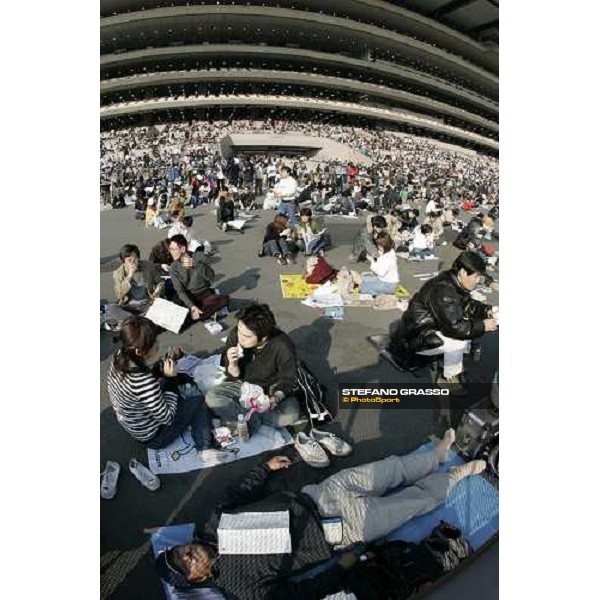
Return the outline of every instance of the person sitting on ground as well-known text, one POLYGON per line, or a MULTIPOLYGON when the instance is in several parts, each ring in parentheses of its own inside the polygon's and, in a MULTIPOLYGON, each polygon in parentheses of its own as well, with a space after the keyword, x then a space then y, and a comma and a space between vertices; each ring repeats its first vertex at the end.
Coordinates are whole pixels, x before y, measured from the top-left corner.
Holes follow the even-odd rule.
POLYGON ((145 317, 133 316, 123 321, 119 334, 120 346, 113 355, 109 368, 107 380, 109 397, 118 422, 134 439, 153 449, 165 448, 190 426, 192 438, 199 459, 215 464, 231 461, 231 454, 213 449, 209 412, 199 389, 193 384, 177 385, 177 367, 173 357, 166 356, 163 361, 156 362, 159 352, 157 337, 157 327, 145 317))
POLYGON ((433 248, 435 244, 434 234, 432 225, 426 223, 414 229, 414 235, 412 240, 409 244, 409 260, 423 260, 433 256, 433 248))
POLYGON ((414 295, 396 330, 391 337, 390 352, 400 360, 417 354, 425 356, 443 355, 443 375, 438 375, 437 384, 449 385, 450 392, 459 395, 465 392, 459 377, 463 371, 463 354, 470 352, 470 341, 497 329, 497 323, 493 316, 492 307, 472 299, 470 294, 485 277, 486 262, 478 253, 467 251, 460 254, 454 262, 451 269, 443 272, 425 283, 421 289, 414 295))
POLYGON ((145 224, 147 228, 155 226, 155 220, 159 214, 159 210, 156 204, 154 197, 148 198, 145 219, 145 224))
POLYGON ((481 240, 481 233, 483 225, 482 219, 478 217, 473 217, 469 222, 457 236, 453 243, 455 247, 461 250, 479 250, 483 243, 481 240))
POLYGON ((384 294, 393 294, 398 286, 399 280, 399 276, 394 243, 390 235, 386 232, 381 232, 377 235, 376 242, 378 254, 377 258, 367 255, 367 259, 370 263, 372 274, 363 274, 361 284, 360 293, 373 295, 384 294))
POLYGON ((145 222, 148 200, 143 193, 136 194, 135 203, 135 220, 144 220, 145 222))
POLYGON ((193 226, 193 216, 183 216, 178 219, 171 227, 168 232, 167 238, 171 238, 179 234, 183 235, 186 238, 190 252, 195 252, 198 248, 203 249, 203 244, 196 239, 195 234, 192 228, 193 226))
POLYGON ((424 219, 423 223, 431 226, 433 234, 434 240, 438 239, 442 236, 444 231, 442 217, 442 211, 433 211, 424 219))
POLYGON ((396 246, 396 252, 405 258, 408 258, 408 254, 410 250, 410 244, 414 236, 413 232, 409 226, 402 223, 393 237, 394 242, 396 246))
POLYGON ((319 230, 317 225, 312 219, 312 210, 309 208, 303 208, 300 212, 300 222, 295 230, 294 235, 295 242, 299 249, 304 252, 305 256, 323 255, 323 251, 331 246, 331 242, 330 237, 326 228, 319 230))
POLYGON ((183 198, 181 194, 177 194, 172 197, 170 202, 168 211, 171 219, 175 221, 185 216, 185 192, 184 193, 183 198))
POLYGON ((231 195, 228 193, 225 195, 221 196, 219 203, 218 212, 218 227, 225 231, 227 231, 230 222, 235 220, 235 204, 231 195))
POLYGON ((170 266, 173 261, 173 259, 169 250, 169 238, 161 240, 152 249, 149 256, 149 261, 164 274, 168 274, 170 270, 170 266))
POLYGON ((367 226, 364 231, 360 233, 354 241, 353 246, 353 250, 348 260, 353 263, 365 261, 368 256, 374 257, 378 256, 377 247, 375 241, 377 235, 382 232, 386 232, 387 223, 385 218, 380 215, 375 215, 367 222, 367 226))
POLYGON ((445 207, 442 217, 444 227, 450 227, 454 228, 458 226, 459 216, 459 210, 455 208, 445 207))
POLYGON ((170 274, 172 282, 180 302, 189 309, 192 320, 199 320, 204 321, 210 318, 215 313, 228 306, 229 299, 227 295, 216 294, 211 285, 216 277, 214 271, 210 266, 204 253, 198 250, 192 256, 188 252, 187 241, 183 235, 177 235, 169 239, 169 250, 173 259, 170 269, 170 274))
POLYGON ((290 468, 291 460, 284 456, 276 456, 257 466, 235 485, 230 485, 218 507, 200 507, 193 543, 169 547, 157 554, 156 565, 159 576, 173 587, 191 592, 196 588, 222 591, 224 597, 240 600, 317 600, 343 590, 354 591, 353 584, 359 584, 352 570, 360 561, 358 553, 348 551, 340 555, 332 567, 296 582, 291 577, 332 558, 333 554, 322 527, 322 519, 336 517, 342 520, 342 549, 357 543, 366 543, 381 539, 415 517, 428 513, 444 503, 455 486, 463 479, 483 473, 487 464, 480 459, 452 468, 446 473, 437 472, 440 465, 448 461, 450 449, 455 439, 455 432, 450 428, 436 447, 429 452, 402 456, 391 455, 384 459, 337 472, 318 484, 305 485, 300 492, 280 491, 266 496, 266 488, 272 472, 290 468), (290 518, 291 553, 282 561, 280 554, 219 554, 219 524, 223 513, 243 513, 266 513, 285 510, 290 518))
POLYGON ((259 258, 268 255, 273 256, 279 265, 290 264, 294 263, 291 247, 292 241, 292 231, 288 224, 288 219, 286 215, 281 213, 276 215, 272 223, 268 224, 264 236, 261 250, 259 253, 259 258))
POLYGON ((427 204, 425 208, 425 214, 426 216, 431 214, 432 213, 437 212, 441 209, 437 201, 433 199, 430 199, 427 204))
POLYGON ((131 311, 138 312, 147 307, 149 301, 161 296, 164 290, 164 285, 153 264, 145 261, 140 261, 140 249, 134 244, 125 244, 121 249, 119 255, 122 264, 113 272, 114 288, 118 304, 131 311))
POLYGON ((146 212, 146 218, 145 222, 147 228, 154 227, 160 229, 167 228, 172 219, 167 215, 163 214, 161 215, 155 199, 152 196, 148 201, 146 212))
POLYGON ((482 232, 487 240, 491 239, 495 224, 495 220, 489 214, 482 216, 482 232))
POLYGON ((230 426, 235 427, 239 415, 246 412, 239 403, 242 383, 247 382, 261 386, 270 399, 272 410, 266 413, 254 413, 249 421, 250 429, 255 429, 261 422, 272 427, 284 427, 292 425, 299 417, 299 403, 292 394, 296 382, 297 370, 294 346, 289 336, 277 328, 275 317, 267 304, 254 304, 241 310, 237 315, 238 325, 228 336, 220 363, 226 368, 226 379, 208 392, 206 401, 211 410, 230 426))
POLYGON ((408 226, 412 231, 419 225, 418 218, 420 214, 420 210, 413 208, 401 211, 400 217, 402 224, 408 226))

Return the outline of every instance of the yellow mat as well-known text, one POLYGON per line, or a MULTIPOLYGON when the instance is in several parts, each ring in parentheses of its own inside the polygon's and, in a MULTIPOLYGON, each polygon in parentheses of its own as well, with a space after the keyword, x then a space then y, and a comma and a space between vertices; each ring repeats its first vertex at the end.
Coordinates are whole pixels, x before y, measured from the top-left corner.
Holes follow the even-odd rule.
POLYGON ((282 294, 284 299, 305 299, 315 291, 320 286, 317 284, 309 284, 304 281, 302 274, 281 274, 280 279, 282 294))
MULTIPOLYGON (((304 281, 304 276, 301 274, 281 274, 280 279, 282 294, 284 299, 304 299, 311 295, 319 286, 318 284, 309 284, 304 281)), ((410 294, 407 289, 399 285, 394 294, 398 298, 406 298, 410 296, 410 294)), ((357 287, 354 292, 356 294, 360 293, 357 287)))

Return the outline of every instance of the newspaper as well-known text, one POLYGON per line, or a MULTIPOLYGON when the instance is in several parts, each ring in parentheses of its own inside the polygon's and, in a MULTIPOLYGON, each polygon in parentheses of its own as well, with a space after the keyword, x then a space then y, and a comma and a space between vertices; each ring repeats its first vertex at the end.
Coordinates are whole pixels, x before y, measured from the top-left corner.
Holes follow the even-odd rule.
POLYGON ((217 532, 218 536, 218 552, 223 555, 228 554, 260 555, 265 554, 291 554, 291 537, 289 529, 289 511, 277 511, 275 512, 248 512, 237 514, 222 514, 217 532))
POLYGON ((157 325, 174 333, 178 334, 184 322, 189 310, 164 299, 157 298, 152 303, 145 316, 157 325))

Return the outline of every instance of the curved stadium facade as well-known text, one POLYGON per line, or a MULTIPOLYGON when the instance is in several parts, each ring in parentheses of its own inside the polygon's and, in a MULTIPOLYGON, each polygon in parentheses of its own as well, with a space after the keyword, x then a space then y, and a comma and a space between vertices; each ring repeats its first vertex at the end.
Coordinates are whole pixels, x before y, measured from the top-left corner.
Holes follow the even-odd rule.
POLYGON ((313 120, 409 132, 493 154, 498 153, 498 0, 275 0, 229 1, 101 0, 101 128, 105 130, 186 120, 276 119, 313 120))

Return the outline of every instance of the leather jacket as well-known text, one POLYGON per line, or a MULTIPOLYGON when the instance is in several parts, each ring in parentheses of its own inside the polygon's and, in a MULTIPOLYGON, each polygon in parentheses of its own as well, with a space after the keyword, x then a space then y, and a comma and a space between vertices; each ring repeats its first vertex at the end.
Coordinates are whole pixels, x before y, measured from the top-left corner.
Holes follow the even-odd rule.
POLYGON ((439 347, 444 343, 436 334, 437 330, 447 337, 462 340, 467 340, 479 337, 485 333, 484 320, 491 316, 491 306, 472 299, 468 290, 460 286, 456 277, 451 271, 445 271, 426 283, 411 300, 408 308, 401 320, 392 340, 394 346, 406 353, 412 354, 421 351, 439 347))

